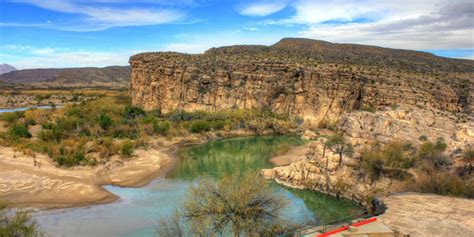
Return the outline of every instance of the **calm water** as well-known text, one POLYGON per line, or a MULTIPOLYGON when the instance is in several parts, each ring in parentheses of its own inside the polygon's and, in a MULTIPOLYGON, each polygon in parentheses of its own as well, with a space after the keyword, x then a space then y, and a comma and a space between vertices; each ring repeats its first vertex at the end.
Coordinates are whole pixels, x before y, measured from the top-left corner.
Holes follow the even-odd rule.
MULTIPOLYGON (((17 108, 3 109, 0 108, 0 113, 4 113, 20 111, 24 111, 32 109, 50 109, 53 107, 48 105, 47 106, 43 106, 29 107, 21 107, 17 108)), ((56 106, 56 108, 60 108, 64 106, 56 106)))
MULTIPOLYGON (((177 165, 164 180, 157 180, 142 188, 122 188, 110 186, 105 186, 108 190, 121 197, 120 201, 109 204, 78 208, 39 212, 37 215, 38 221, 45 231, 53 236, 153 236, 159 219, 170 215, 182 202, 188 187, 193 183, 195 179, 203 175, 209 175, 213 177, 219 177, 225 174, 238 172, 243 173, 273 166, 267 161, 271 156, 285 147, 303 144, 298 138, 286 136, 277 137, 261 137, 239 138, 212 141, 207 144, 182 148, 177 152, 178 158, 177 165)), ((290 199, 290 206, 285 210, 284 214, 286 219, 300 223, 337 218, 358 210, 352 203, 337 199, 315 192, 290 189, 274 184, 275 190, 290 199)))

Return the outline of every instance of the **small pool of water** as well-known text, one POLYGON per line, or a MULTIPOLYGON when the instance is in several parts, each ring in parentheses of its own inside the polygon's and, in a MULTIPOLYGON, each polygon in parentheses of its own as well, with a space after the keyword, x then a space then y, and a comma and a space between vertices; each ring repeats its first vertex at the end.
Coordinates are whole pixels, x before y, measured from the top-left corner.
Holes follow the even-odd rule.
MULTIPOLYGON (((142 188, 123 188, 106 185, 106 189, 121 197, 120 201, 109 204, 77 208, 37 212, 36 217, 41 227, 49 234, 55 236, 153 236, 160 219, 171 215, 182 202, 189 186, 193 184, 196 179, 204 175, 209 175, 216 178, 232 173, 243 173, 273 166, 268 160, 277 152, 294 145, 302 145, 303 143, 299 138, 290 136, 271 136, 267 137, 252 137, 217 140, 201 145, 183 147, 177 153, 177 160, 176 167, 168 173, 167 178, 163 180, 157 180, 142 188)), ((291 189, 276 184, 272 185, 276 191, 288 198, 290 203, 284 212, 285 219, 298 223, 330 220, 342 216, 346 216, 358 210, 357 206, 350 202, 334 198, 317 192, 291 189)))

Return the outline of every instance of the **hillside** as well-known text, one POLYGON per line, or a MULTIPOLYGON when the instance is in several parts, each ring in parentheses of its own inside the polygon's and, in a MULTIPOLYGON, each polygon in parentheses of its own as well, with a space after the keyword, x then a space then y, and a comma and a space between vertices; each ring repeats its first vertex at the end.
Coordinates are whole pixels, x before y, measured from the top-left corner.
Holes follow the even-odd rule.
POLYGON ((209 110, 238 107, 249 108, 259 108, 270 107, 273 111, 300 116, 315 121, 319 121, 346 111, 363 108, 402 104, 407 104, 453 112, 472 113, 474 104, 472 101, 474 73, 474 61, 468 60, 441 58, 429 53, 351 44, 337 44, 316 40, 287 38, 271 46, 250 45, 246 46, 233 46, 209 49, 203 54, 194 55, 175 53, 143 53, 131 57, 132 72, 131 93, 133 103, 148 109, 159 109, 169 111, 177 109, 196 110, 209 110))
POLYGON ((3 74, 13 71, 17 70, 16 68, 8 64, 0 64, 0 75, 3 74))
POLYGON ((130 75, 130 67, 126 66, 109 66, 111 67, 99 68, 75 68, 53 69, 28 69, 15 71, 0 75, 0 81, 14 86, 18 86, 42 88, 94 88, 101 87, 117 89, 128 87, 130 75))

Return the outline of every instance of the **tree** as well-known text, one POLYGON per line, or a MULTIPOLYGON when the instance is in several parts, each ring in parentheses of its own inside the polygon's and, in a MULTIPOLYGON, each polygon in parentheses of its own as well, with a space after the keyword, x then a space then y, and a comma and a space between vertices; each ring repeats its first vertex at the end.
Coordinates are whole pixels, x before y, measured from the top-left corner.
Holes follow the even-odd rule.
POLYGON ((204 236, 221 235, 225 233, 230 233, 234 236, 239 236, 243 235, 250 236, 266 233, 274 228, 276 224, 280 222, 281 211, 285 207, 287 203, 285 199, 271 191, 268 183, 258 173, 252 173, 243 176, 235 175, 225 177, 219 181, 215 181, 211 179, 207 178, 201 180, 194 186, 190 188, 181 214, 182 218, 188 222, 193 233, 204 236))
POLYGON ((345 138, 343 137, 342 133, 337 133, 329 137, 325 144, 325 149, 326 147, 329 149, 335 154, 339 154, 340 159, 339 160, 339 166, 343 166, 342 165, 343 154, 350 156, 352 156, 353 152, 353 148, 351 143, 347 143, 345 138))
POLYGON ((7 206, 5 203, 0 203, 0 237, 30 237, 43 236, 38 229, 37 225, 35 221, 31 219, 30 215, 25 211, 21 211, 8 212, 8 214, 6 210, 7 206))

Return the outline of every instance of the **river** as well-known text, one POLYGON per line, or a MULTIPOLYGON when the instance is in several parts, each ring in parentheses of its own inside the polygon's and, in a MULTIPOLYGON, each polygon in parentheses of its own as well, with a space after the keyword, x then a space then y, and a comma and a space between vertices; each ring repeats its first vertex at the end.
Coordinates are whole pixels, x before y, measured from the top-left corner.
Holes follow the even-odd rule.
MULTIPOLYGON (((108 191, 120 196, 120 200, 111 204, 97 205, 87 207, 42 211, 35 214, 39 224, 49 235, 56 236, 153 236, 160 218, 169 217, 182 202, 186 194, 187 188, 198 178, 204 175, 209 175, 216 178, 228 174, 237 172, 242 173, 273 167, 269 160, 273 155, 284 147, 304 144, 299 138, 291 136, 270 136, 266 137, 257 137, 235 138, 211 141, 205 144, 186 147, 181 148, 177 153, 177 160, 175 168, 169 172, 166 179, 154 181, 142 188, 123 188, 111 186, 104 186, 108 191)), ((359 211, 358 207, 350 202, 312 191, 296 190, 273 184, 276 191, 288 198, 290 204, 284 211, 284 216, 287 220, 298 223, 325 221, 344 216, 359 211)))

